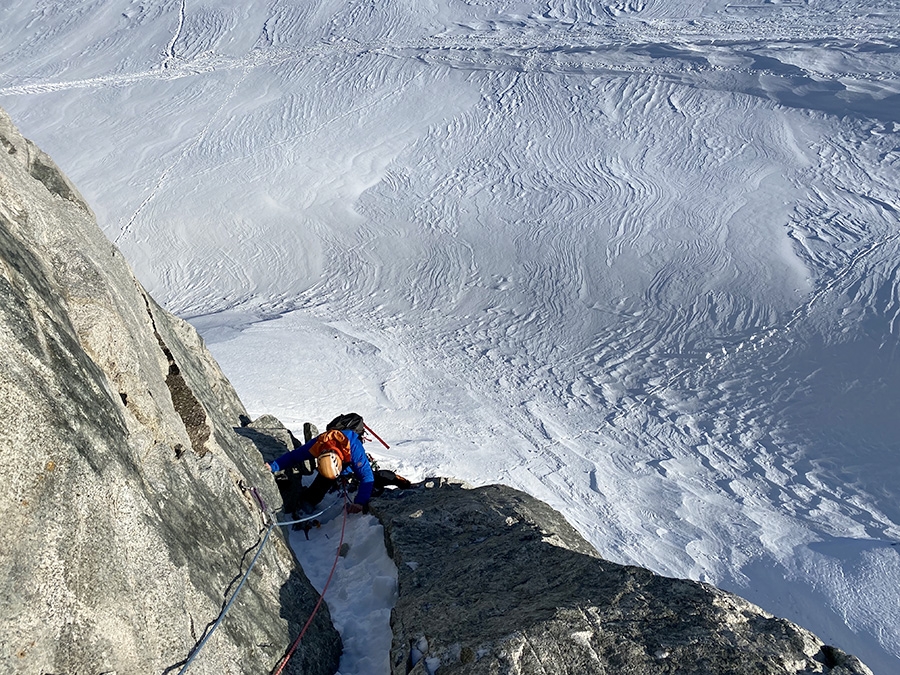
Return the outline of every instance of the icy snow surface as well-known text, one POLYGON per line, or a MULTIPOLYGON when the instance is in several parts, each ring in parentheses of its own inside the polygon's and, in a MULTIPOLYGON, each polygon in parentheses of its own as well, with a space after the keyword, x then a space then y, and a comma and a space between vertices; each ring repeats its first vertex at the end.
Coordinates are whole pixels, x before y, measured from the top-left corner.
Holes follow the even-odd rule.
MULTIPOLYGON (((710 582, 803 625, 886 675, 900 672, 900 450, 900 203, 900 6, 897 2, 817 0, 597 0, 348 0, 142 0, 9 0, 0 6, 0 105, 74 180, 145 285, 168 308, 196 324, 253 415, 273 412, 294 429, 354 409, 393 446, 372 449, 383 463, 413 478, 439 474, 520 488, 560 509, 607 559, 710 582)), ((346 657, 341 672, 371 672, 364 658, 346 657)), ((362 518, 348 536, 364 538, 362 518)))
POLYGON ((318 521, 322 524, 307 532, 291 530, 290 543, 314 587, 320 592, 325 591, 325 600, 329 607, 334 625, 341 635, 344 649, 340 664, 339 675, 372 675, 390 672, 390 653, 392 637, 389 617, 397 598, 397 569, 385 550, 383 529, 376 517, 360 514, 343 517, 343 498, 329 494, 321 504, 328 508, 318 521))

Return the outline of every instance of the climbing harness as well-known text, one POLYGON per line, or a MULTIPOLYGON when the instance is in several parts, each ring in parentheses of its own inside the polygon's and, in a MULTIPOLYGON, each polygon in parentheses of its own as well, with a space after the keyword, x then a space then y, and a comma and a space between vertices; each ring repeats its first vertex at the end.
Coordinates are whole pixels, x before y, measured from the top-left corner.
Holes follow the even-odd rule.
POLYGON ((338 546, 338 550, 330 572, 319 598, 310 616, 297 637, 286 654, 280 662, 273 675, 280 675, 295 651, 308 628, 311 624, 324 599, 324 597, 335 571, 343 544, 344 537, 348 513, 349 499, 345 490, 343 494, 344 501, 343 506, 343 517, 340 540, 338 546))

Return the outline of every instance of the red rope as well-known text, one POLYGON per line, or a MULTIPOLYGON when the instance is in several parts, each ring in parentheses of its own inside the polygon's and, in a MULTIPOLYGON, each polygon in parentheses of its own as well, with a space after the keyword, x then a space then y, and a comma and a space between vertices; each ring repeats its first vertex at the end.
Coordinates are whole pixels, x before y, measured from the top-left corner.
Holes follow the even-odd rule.
POLYGON ((344 495, 344 503, 342 527, 340 540, 335 560, 325 585, 315 606, 309 618, 287 653, 279 664, 273 675, 280 675, 282 671, 289 661, 315 616, 324 599, 325 594, 335 571, 340 555, 341 547, 342 547, 347 519, 348 511, 347 507, 348 503, 346 493, 344 495))

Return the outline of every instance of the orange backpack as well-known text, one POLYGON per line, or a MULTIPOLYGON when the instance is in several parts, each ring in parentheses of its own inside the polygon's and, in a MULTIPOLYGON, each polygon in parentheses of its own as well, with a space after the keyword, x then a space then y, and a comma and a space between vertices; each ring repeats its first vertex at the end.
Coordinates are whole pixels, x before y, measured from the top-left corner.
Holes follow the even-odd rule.
POLYGON ((327 452, 335 452, 345 466, 351 463, 351 453, 349 440, 341 431, 335 430, 330 430, 319 435, 316 441, 310 448, 309 452, 316 458, 327 452))

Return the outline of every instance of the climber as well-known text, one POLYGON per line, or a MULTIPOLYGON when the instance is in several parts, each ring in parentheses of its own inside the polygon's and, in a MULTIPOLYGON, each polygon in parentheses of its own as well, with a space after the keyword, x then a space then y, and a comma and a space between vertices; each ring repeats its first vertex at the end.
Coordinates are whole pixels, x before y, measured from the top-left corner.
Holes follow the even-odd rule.
POLYGON ((366 439, 363 418, 355 413, 348 413, 337 417, 328 424, 325 432, 314 437, 299 447, 284 454, 265 466, 273 472, 282 471, 312 459, 316 461, 317 475, 312 484, 302 492, 299 509, 308 512, 323 499, 325 495, 341 477, 348 478, 353 474, 359 483, 354 502, 347 507, 349 513, 367 512, 375 481, 372 467, 362 444, 366 439))

